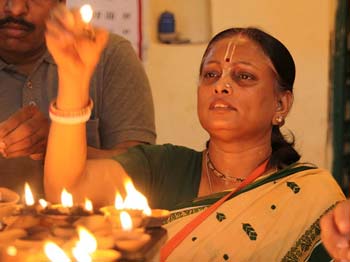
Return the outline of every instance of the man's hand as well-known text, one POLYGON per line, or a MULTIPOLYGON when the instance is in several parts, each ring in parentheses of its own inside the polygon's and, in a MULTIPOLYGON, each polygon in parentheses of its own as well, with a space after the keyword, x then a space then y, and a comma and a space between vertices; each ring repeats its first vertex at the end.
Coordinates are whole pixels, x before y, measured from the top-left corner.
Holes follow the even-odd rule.
POLYGON ((350 200, 347 200, 340 203, 332 210, 322 217, 320 222, 321 230, 321 237, 324 245, 331 256, 336 259, 343 262, 350 261, 350 200))
POLYGON ((29 105, 21 109, 11 116, 5 121, 0 124, 0 151, 5 158, 11 158, 28 156, 36 160, 41 159, 45 153, 49 128, 49 120, 40 112, 36 106, 29 105))

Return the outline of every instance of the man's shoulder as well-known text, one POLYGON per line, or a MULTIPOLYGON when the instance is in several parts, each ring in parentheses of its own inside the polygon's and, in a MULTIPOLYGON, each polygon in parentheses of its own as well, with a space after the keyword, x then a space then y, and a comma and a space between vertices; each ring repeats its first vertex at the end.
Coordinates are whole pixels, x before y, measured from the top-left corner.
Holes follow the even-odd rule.
POLYGON ((113 48, 119 47, 121 45, 131 45, 130 41, 122 36, 121 36, 117 34, 110 33, 109 35, 109 39, 106 48, 107 50, 113 48))
POLYGON ((122 36, 121 36, 117 34, 110 33, 108 41, 105 50, 104 48, 103 54, 101 57, 100 63, 104 64, 107 60, 114 60, 115 56, 116 58, 117 56, 119 61, 122 57, 128 57, 128 61, 130 61, 131 60, 130 55, 135 52, 130 41, 122 36))

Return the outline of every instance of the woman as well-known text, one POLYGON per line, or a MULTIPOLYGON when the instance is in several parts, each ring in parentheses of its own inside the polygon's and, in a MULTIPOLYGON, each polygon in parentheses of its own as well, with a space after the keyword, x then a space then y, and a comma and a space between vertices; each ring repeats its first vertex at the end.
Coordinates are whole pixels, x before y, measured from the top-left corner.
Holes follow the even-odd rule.
POLYGON ((45 164, 45 190, 49 201, 58 202, 62 188, 67 188, 77 200, 88 196, 97 205, 105 205, 113 202, 116 190, 123 190, 122 182, 130 176, 138 189, 146 195, 152 208, 180 209, 174 212, 167 227, 170 241, 162 248, 161 261, 305 261, 319 241, 318 219, 328 208, 345 197, 328 171, 297 163, 300 157, 289 142, 284 139, 279 130, 292 105, 295 69, 293 60, 288 50, 276 39, 260 30, 252 28, 233 28, 220 33, 212 39, 202 59, 198 89, 198 113, 201 124, 210 136, 206 151, 197 152, 188 148, 171 145, 138 146, 112 159, 86 160, 85 124, 92 106, 89 101, 88 84, 95 65, 106 40, 106 32, 97 30, 95 41, 75 33, 74 23, 69 23, 67 12, 55 11, 47 23, 47 44, 58 65, 60 82, 57 100, 50 107, 52 121, 45 164))

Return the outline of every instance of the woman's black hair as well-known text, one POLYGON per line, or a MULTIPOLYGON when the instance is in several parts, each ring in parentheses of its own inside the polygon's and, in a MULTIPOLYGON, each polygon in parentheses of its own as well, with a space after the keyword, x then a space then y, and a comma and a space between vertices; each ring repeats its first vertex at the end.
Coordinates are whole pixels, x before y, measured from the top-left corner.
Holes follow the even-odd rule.
MULTIPOLYGON (((245 28, 231 28, 223 31, 214 36, 209 43, 204 53, 200 67, 200 74, 202 71, 203 63, 213 44, 222 39, 232 37, 236 35, 244 36, 253 41, 261 47, 264 53, 271 61, 278 75, 278 87, 281 92, 286 91, 293 92, 293 86, 295 78, 295 66, 293 58, 288 50, 279 40, 259 29, 251 27, 245 28)), ((269 167, 276 167, 280 169, 293 163, 300 159, 300 155, 294 148, 294 137, 292 133, 290 141, 286 140, 280 131, 279 126, 274 125, 272 129, 271 141, 272 153, 269 163, 269 167)))

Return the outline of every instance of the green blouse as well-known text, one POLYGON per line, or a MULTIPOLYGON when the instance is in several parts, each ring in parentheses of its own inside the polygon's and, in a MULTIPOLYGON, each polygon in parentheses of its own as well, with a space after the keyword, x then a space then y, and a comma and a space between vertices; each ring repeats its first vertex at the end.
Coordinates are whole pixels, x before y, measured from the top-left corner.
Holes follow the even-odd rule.
POLYGON ((151 208, 163 208, 171 210, 176 208, 176 204, 196 198, 198 194, 202 165, 202 153, 185 147, 168 144, 162 145, 139 145, 130 149, 125 153, 112 158, 119 162, 132 179, 137 189, 143 193, 147 198, 151 208))

